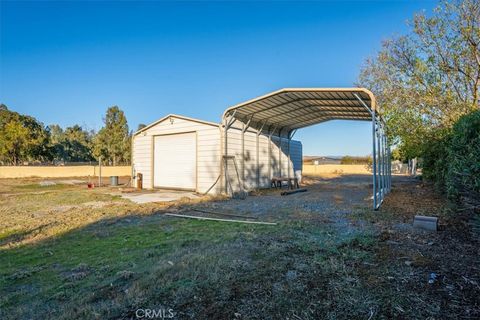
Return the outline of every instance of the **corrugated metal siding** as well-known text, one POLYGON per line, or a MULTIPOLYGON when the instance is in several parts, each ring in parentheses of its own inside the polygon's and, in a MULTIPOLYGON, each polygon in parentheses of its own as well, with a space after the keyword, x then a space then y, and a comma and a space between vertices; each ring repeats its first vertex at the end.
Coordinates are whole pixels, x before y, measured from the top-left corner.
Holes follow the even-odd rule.
POLYGON ((293 164, 293 171, 296 175, 300 175, 300 177, 296 176, 301 179, 301 175, 303 170, 303 149, 302 145, 300 141, 292 140, 290 144, 290 148, 291 160, 293 164))
POLYGON ((269 163, 269 140, 267 135, 263 134, 259 136, 259 163, 260 169, 259 167, 260 177, 260 188, 266 188, 270 187, 270 183, 271 179, 269 175, 269 169, 268 171, 269 163))
POLYGON ((228 155, 235 157, 234 161, 230 160, 227 160, 227 181, 224 183, 228 183, 231 188, 235 193, 241 189, 241 180, 242 176, 241 172, 242 168, 241 163, 242 146, 241 141, 241 130, 234 128, 232 128, 227 131, 228 155))
MULTIPOLYGON (((288 139, 284 137, 280 139, 276 136, 272 136, 272 142, 269 144, 268 134, 263 133, 259 135, 259 188, 270 188, 271 177, 276 176, 281 176, 285 177, 289 175, 288 170, 290 170, 290 176, 293 177, 295 170, 301 170, 302 160, 302 146, 300 142, 292 140, 290 143, 290 166, 288 163, 288 139)), ((244 140, 245 178, 245 189, 252 190, 257 187, 257 171, 256 132, 246 130, 244 140)), ((228 155, 235 156, 235 159, 239 173, 240 181, 242 181, 242 138, 241 123, 237 122, 227 131, 228 155)), ((234 191, 239 191, 238 179, 233 162, 229 160, 228 167, 228 178, 234 191)))
POLYGON ((135 136, 133 141, 132 160, 134 171, 135 176, 140 172, 143 176, 143 188, 150 188, 153 182, 152 177, 152 153, 153 149, 152 144, 152 136, 147 136, 139 135, 135 136))

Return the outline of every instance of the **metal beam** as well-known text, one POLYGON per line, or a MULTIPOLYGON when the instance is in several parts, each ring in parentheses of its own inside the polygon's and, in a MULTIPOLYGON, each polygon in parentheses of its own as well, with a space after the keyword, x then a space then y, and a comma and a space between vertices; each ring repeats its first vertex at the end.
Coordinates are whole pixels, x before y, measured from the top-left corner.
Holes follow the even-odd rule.
POLYGON ((241 173, 242 179, 242 188, 245 189, 245 151, 244 153, 245 145, 245 134, 246 126, 242 121, 241 140, 241 151, 242 149, 241 157, 242 175, 241 173))
POLYGON ((375 118, 375 110, 373 110, 369 107, 368 106, 363 100, 357 93, 353 93, 354 95, 357 99, 362 105, 372 116, 372 118, 375 118))
POLYGON ((237 111, 238 110, 235 110, 230 117, 231 120, 229 121, 227 120, 226 125, 227 131, 230 128, 237 119, 236 120, 235 115, 237 111))
POLYGON ((376 120, 375 111, 373 111, 372 114, 372 162, 373 190, 373 209, 375 210, 379 209, 377 207, 377 172, 376 168, 377 164, 376 157, 376 140, 375 142, 376 134, 376 120))
POLYGON ((384 170, 385 188, 385 193, 388 194, 388 166, 387 147, 387 142, 386 137, 385 126, 383 126, 383 132, 384 158, 384 170))
POLYGON ((290 180, 291 174, 290 175, 291 163, 291 159, 290 146, 291 140, 289 137, 287 141, 287 145, 288 151, 287 149, 288 155, 288 163, 287 165, 288 175, 287 175, 290 180))
POLYGON ((256 185, 258 190, 260 187, 260 169, 259 154, 260 156, 259 147, 259 138, 261 134, 266 123, 266 120, 258 130, 257 129, 256 136, 256 185))
POLYGON ((272 126, 269 126, 268 135, 268 160, 268 165, 269 179, 273 178, 272 177, 272 166, 271 162, 272 154, 272 145, 271 147, 272 140, 272 136, 276 129, 276 126, 273 127, 273 131, 270 132, 270 127, 272 126))
POLYGON ((226 195, 228 195, 228 177, 227 179, 228 171, 228 161, 227 163, 226 158, 228 155, 228 127, 227 122, 228 121, 225 117, 224 122, 224 157, 222 158, 224 170, 224 184, 225 182, 224 190, 226 195))
POLYGON ((386 165, 386 181, 387 193, 391 192, 390 191, 390 185, 391 171, 390 173, 391 168, 390 157, 388 141, 388 137, 386 133, 387 132, 384 132, 385 146, 386 165))
POLYGON ((279 177, 283 176, 282 175, 282 168, 281 163, 282 163, 281 159, 282 149, 282 139, 281 134, 284 128, 282 126, 279 130, 278 139, 279 137, 279 156, 278 160, 279 170, 279 177))
POLYGON ((379 182, 378 180, 379 194, 380 198, 379 201, 379 205, 382 203, 383 199, 383 193, 382 172, 382 161, 383 161, 381 145, 381 125, 379 122, 377 130, 377 144, 378 152, 377 150, 378 156, 378 174, 379 182))
POLYGON ((290 131, 290 136, 289 134, 291 140, 292 138, 293 140, 293 136, 296 134, 297 130, 298 129, 294 129, 290 131))

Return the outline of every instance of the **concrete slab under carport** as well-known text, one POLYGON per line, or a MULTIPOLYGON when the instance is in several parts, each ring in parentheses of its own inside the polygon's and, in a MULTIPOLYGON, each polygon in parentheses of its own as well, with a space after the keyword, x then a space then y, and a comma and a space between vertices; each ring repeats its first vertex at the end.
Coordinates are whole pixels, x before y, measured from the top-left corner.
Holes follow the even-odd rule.
POLYGON ((135 203, 139 204, 159 202, 170 202, 179 200, 182 198, 197 199, 201 197, 193 192, 188 191, 166 190, 155 190, 157 191, 147 193, 143 192, 139 193, 127 193, 121 194, 121 198, 127 199, 135 203))

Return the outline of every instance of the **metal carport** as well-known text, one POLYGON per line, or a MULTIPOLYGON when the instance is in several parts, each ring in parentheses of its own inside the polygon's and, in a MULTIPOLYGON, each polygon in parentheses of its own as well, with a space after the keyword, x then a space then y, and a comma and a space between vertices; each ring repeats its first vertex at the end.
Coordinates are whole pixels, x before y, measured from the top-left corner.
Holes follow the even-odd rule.
MULTIPOLYGON (((283 136, 287 137, 289 144, 297 129, 299 129, 331 120, 355 120, 372 122, 372 145, 373 201, 373 208, 378 209, 383 201, 384 197, 391 189, 391 177, 390 150, 385 132, 385 124, 377 107, 373 93, 364 88, 285 88, 245 102, 226 109, 222 117, 223 139, 223 156, 228 158, 228 151, 227 132, 236 121, 242 122, 242 134, 249 128, 254 129, 259 133, 266 133, 271 141, 272 135, 283 136)), ((225 164, 224 173, 226 181, 227 171, 227 164, 225 164)), ((290 161, 290 147, 288 147, 288 156, 290 161)), ((242 135, 242 153, 244 140, 242 135)), ((225 185, 225 191, 228 191, 225 185)))

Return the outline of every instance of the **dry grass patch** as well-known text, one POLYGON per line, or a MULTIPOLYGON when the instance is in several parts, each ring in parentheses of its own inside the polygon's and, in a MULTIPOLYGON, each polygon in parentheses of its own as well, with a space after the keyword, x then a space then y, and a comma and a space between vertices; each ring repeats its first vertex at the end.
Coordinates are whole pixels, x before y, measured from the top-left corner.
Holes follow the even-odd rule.
POLYGON ((43 186, 39 185, 38 180, 27 180, 22 184, 20 179, 3 180, 0 197, 0 231, 0 249, 35 242, 73 230, 96 222, 103 219, 126 216, 133 213, 138 214, 150 214, 155 211, 167 208, 174 205, 170 203, 138 205, 110 194, 114 188, 103 188, 89 189, 84 185, 59 184, 43 186))

